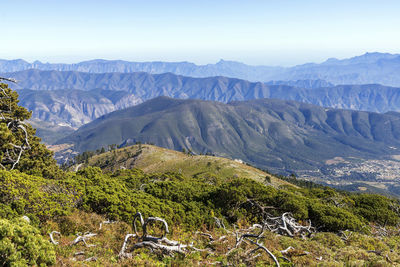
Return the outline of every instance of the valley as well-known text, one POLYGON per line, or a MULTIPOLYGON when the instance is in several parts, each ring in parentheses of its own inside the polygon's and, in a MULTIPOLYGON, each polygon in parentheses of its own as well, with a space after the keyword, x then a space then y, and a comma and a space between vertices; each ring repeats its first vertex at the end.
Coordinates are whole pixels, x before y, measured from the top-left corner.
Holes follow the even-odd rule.
POLYGON ((400 1, 134 1, 58 1, 36 0, 32 1, 3 1, 1 5, 0 74, 0 267, 56 266, 65 267, 131 266, 172 267, 184 266, 291 267, 301 266, 358 267, 400 266, 400 41, 398 32, 400 1))
POLYGON ((211 101, 191 100, 180 100, 164 97, 159 97, 136 106, 105 115, 82 127, 70 135, 58 141, 59 144, 74 144, 74 150, 78 152, 98 150, 111 144, 121 147, 132 145, 138 142, 153 144, 170 149, 191 151, 196 155, 209 153, 228 158, 241 160, 257 167, 274 173, 288 175, 293 173, 302 178, 325 184, 338 185, 350 185, 355 182, 368 182, 381 180, 375 173, 381 170, 381 175, 390 175, 393 186, 385 188, 395 194, 398 180, 395 167, 388 168, 394 161, 389 155, 395 156, 400 145, 399 133, 400 121, 397 113, 383 114, 357 111, 330 109, 298 102, 273 99, 262 99, 225 104, 211 101))
MULTIPOLYGON (((136 72, 140 67, 109 70, 121 72, 100 73, 100 67, 76 68, 65 65, 42 67, 30 71, 12 67, 4 70, 21 70, 8 75, 20 81, 17 85, 22 105, 33 111, 32 123, 38 129, 37 133, 47 145, 66 143, 66 149, 56 148, 56 158, 62 164, 84 150, 93 150, 113 144, 124 146, 140 141, 178 150, 189 149, 197 153, 210 153, 229 158, 235 158, 278 174, 295 174, 301 178, 339 187, 382 181, 380 185, 374 185, 371 189, 379 188, 397 194, 397 162, 389 159, 394 152, 390 147, 397 147, 397 118, 399 113, 393 112, 400 110, 400 88, 385 86, 377 84, 353 85, 336 85, 325 80, 287 80, 263 82, 251 82, 235 78, 221 77, 187 77, 169 73, 155 74, 163 71, 136 72), (96 128, 91 136, 81 136, 90 123, 114 111, 125 109, 148 101, 162 107, 158 112, 162 117, 170 108, 163 103, 150 100, 159 96, 167 96, 176 98, 209 100, 227 103, 230 108, 226 114, 240 106, 240 112, 230 116, 220 116, 221 108, 215 109, 206 105, 199 106, 196 111, 189 111, 191 121, 177 113, 168 115, 163 123, 150 119, 157 117, 148 104, 148 116, 127 118, 123 129, 115 124, 123 118, 114 118, 101 130, 96 128), (254 100, 262 98, 292 100, 324 107, 325 110, 310 109, 288 102, 272 100, 268 108, 273 110, 256 108, 244 109, 244 105, 254 106, 254 100), (392 119, 386 122, 393 128, 389 140, 384 126, 376 126, 380 116, 392 119), (217 136, 222 140, 212 140, 215 133, 205 135, 205 130, 225 131, 227 121, 231 130, 217 136), (343 162, 329 165, 325 162, 336 157, 346 158, 343 162), (79 138, 71 142, 67 137, 79 128, 79 138), (215 112, 216 116, 201 114, 209 108, 215 112), (381 115, 356 112, 352 110, 386 113, 381 115), (133 122, 145 128, 130 127, 133 122), (245 116, 241 123, 235 117, 245 116), (304 110, 295 111, 293 106, 304 110), (148 126, 142 125, 145 120, 148 126), (81 143, 84 137, 86 144, 81 143), (265 121, 260 125, 260 119, 265 121)), ((374 65, 377 60, 394 60, 396 56, 369 54, 352 59, 331 63, 348 68, 353 64, 363 64, 374 65)), ((105 61, 101 63, 105 70, 115 62, 105 61)), ((88 67, 99 63, 94 61, 83 64, 88 67)), ((118 62, 123 66, 126 62, 118 62)))

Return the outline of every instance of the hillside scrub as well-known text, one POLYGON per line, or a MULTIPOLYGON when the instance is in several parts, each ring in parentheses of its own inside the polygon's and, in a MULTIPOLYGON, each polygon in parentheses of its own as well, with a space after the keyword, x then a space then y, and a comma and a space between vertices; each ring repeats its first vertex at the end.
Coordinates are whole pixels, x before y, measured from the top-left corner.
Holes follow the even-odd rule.
POLYGON ((56 256, 54 248, 46 238, 41 235, 39 230, 31 225, 23 219, 8 220, 6 219, 0 219, 0 266, 38 266, 53 265, 56 260, 56 256))
MULTIPOLYGON (((50 158, 52 154, 34 138, 34 130, 28 127, 30 148, 24 152, 12 171, 8 163, 4 163, 0 175, 0 265, 11 266, 82 265, 84 260, 88 265, 234 265, 315 265, 319 263, 336 266, 400 263, 399 247, 400 233, 396 227, 400 219, 400 206, 398 200, 372 194, 353 194, 342 192, 326 187, 296 187, 286 183, 272 185, 235 175, 229 176, 216 172, 211 175, 183 175, 176 172, 146 173, 138 169, 123 169, 105 173, 99 167, 87 167, 76 172, 65 172, 58 168, 50 158), (138 213, 150 224, 148 229, 140 222, 146 235, 137 233, 138 213), (173 251, 161 246, 162 242, 175 247, 173 251), (127 255, 120 252, 125 239, 127 255), (149 253, 148 246, 154 249, 149 253)), ((0 123, 7 140, 16 140, 21 133, 7 130, 1 118, 0 123)), ((6 155, 10 146, 0 147, 1 155, 6 155)))

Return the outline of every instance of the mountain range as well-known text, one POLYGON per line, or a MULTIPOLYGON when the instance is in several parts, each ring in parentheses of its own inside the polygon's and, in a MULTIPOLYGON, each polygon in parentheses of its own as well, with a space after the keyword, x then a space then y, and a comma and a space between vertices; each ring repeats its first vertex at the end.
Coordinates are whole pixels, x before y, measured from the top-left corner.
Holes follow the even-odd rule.
POLYGON ((128 107, 143 102, 130 93, 123 91, 91 90, 92 91, 70 90, 66 90, 40 91, 23 89, 25 90, 18 90, 20 104, 33 112, 33 118, 63 126, 78 127, 89 122, 100 116, 110 112, 128 107))
MULTIPOLYGON (((274 98, 288 100, 294 100, 328 107, 361 110, 377 112, 400 111, 400 88, 389 87, 375 84, 367 85, 342 85, 318 88, 312 88, 312 81, 297 81, 299 85, 303 84, 310 89, 289 86, 276 81, 274 85, 258 82, 251 82, 234 78, 221 77, 195 78, 176 75, 169 73, 164 74, 132 73, 108 73, 98 74, 94 73, 29 70, 20 72, 6 74, 20 81, 18 84, 11 84, 12 88, 17 88, 20 95, 20 100, 22 105, 33 111, 33 118, 64 125, 78 127, 100 116, 112 111, 135 105, 158 96, 166 96, 185 99, 189 98, 225 102, 238 101, 265 98, 274 98)), ((314 81, 314 85, 330 85, 322 81, 314 81)))
POLYGON ((59 144, 74 144, 76 151, 95 150, 112 144, 126 145, 138 142, 149 143, 176 150, 188 149, 196 153, 210 153, 226 157, 243 160, 261 168, 267 168, 276 173, 296 173, 301 174, 311 171, 318 171, 329 160, 339 157, 351 157, 363 159, 378 159, 397 154, 400 147, 400 113, 391 112, 386 114, 358 111, 334 109, 296 102, 273 99, 262 99, 246 101, 238 101, 227 104, 212 101, 192 100, 181 100, 164 97, 158 97, 136 106, 106 114, 90 123, 83 126, 70 135, 58 141, 59 144))
POLYGON ((178 75, 198 77, 223 76, 248 80, 266 82, 273 80, 289 81, 306 80, 322 80, 336 85, 341 84, 365 84, 376 83, 389 86, 400 86, 400 78, 398 74, 400 67, 400 54, 379 53, 375 52, 342 60, 331 58, 319 64, 315 63, 310 63, 289 67, 261 66, 251 66, 238 62, 221 60, 215 64, 199 65, 188 62, 131 62, 119 60, 94 60, 82 62, 74 64, 56 64, 44 63, 37 61, 30 63, 23 60, 0 60, 0 73, 14 72, 31 69, 66 71, 77 71, 93 73, 102 73, 117 72, 121 73, 144 72, 158 74, 170 72, 178 75))

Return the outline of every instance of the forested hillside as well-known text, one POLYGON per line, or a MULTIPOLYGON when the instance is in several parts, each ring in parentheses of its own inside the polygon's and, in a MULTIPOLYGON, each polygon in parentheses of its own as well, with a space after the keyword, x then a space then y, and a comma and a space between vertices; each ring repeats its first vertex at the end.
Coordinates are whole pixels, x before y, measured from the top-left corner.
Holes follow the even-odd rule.
MULTIPOLYGON (((286 178, 299 186, 291 185, 266 173, 265 178, 256 180, 241 177, 241 172, 219 175, 219 171, 227 167, 210 158, 212 167, 208 168, 210 172, 192 174, 188 172, 151 173, 136 169, 107 170, 107 162, 103 171, 97 167, 86 167, 74 172, 60 170, 52 158, 52 153, 39 143, 40 139, 34 136, 34 129, 23 121, 31 116, 27 110, 19 106, 16 92, 1 83, 0 96, 0 167, 0 266, 80 266, 84 264, 91 266, 162 265, 250 265, 275 266, 314 265, 321 264, 334 266, 351 265, 376 265, 399 264, 400 260, 397 225, 400 221, 400 205, 398 200, 376 195, 344 193, 310 183, 303 183, 292 178, 286 178)), ((116 150, 108 151, 110 166, 117 160, 116 150)), ((78 159, 91 160, 82 156, 78 159)))

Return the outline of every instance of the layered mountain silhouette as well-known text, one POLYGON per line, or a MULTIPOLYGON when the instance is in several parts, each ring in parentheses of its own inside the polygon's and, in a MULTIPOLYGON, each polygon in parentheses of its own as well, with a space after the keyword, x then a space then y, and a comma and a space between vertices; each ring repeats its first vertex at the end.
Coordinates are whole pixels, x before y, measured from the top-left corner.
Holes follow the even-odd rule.
POLYGON ((92 91, 70 90, 36 91, 32 90, 18 90, 20 102, 20 104, 33 112, 33 118, 43 121, 65 126, 78 127, 89 122, 100 116, 116 110, 122 109, 143 102, 130 93, 123 91, 91 90, 92 91))
POLYGON ((159 97, 136 106, 107 114, 82 127, 72 134, 58 141, 58 143, 73 143, 77 151, 95 150, 110 144, 129 144, 137 142, 145 142, 172 149, 189 149, 196 153, 212 153, 221 156, 244 160, 261 168, 267 168, 275 172, 286 173, 317 169, 323 165, 325 160, 337 157, 379 158, 393 154, 400 148, 400 113, 393 112, 384 114, 347 110, 331 109, 303 103, 273 99, 264 99, 234 102, 227 104, 212 101, 192 100, 180 100, 163 97, 159 97))
MULTIPOLYGON (((251 82, 233 78, 221 77, 195 78, 176 75, 171 73, 161 74, 135 73, 106 73, 102 74, 75 72, 27 70, 20 72, 12 73, 8 75, 21 81, 17 84, 11 84, 12 88, 19 88, 20 96, 22 105, 33 111, 33 118, 77 127, 109 112, 134 105, 159 96, 166 96, 185 99, 190 98, 218 101, 226 103, 230 102, 263 98, 274 98, 299 101, 329 107, 379 112, 400 111, 400 89, 396 88, 373 84, 369 85, 342 85, 309 89, 283 85, 278 81, 274 86, 259 82, 251 82)), ((310 81, 304 81, 297 82, 306 86, 310 81)), ((320 85, 326 85, 323 81, 316 82, 320 85)))
POLYGON ((340 60, 332 58, 320 64, 311 63, 289 67, 253 66, 248 65, 238 62, 222 60, 215 64, 199 65, 188 62, 131 62, 119 60, 94 60, 82 62, 74 64, 54 64, 44 63, 37 61, 30 63, 23 60, 0 60, 0 73, 13 72, 31 69, 66 71, 77 71, 95 73, 100 73, 117 72, 121 73, 144 72, 155 74, 170 72, 178 75, 198 77, 223 76, 248 80, 266 82, 273 80, 289 81, 306 80, 324 80, 335 85, 342 84, 365 84, 376 83, 391 86, 400 86, 400 78, 398 74, 400 67, 400 54, 378 53, 366 53, 366 54, 347 59, 340 60))

